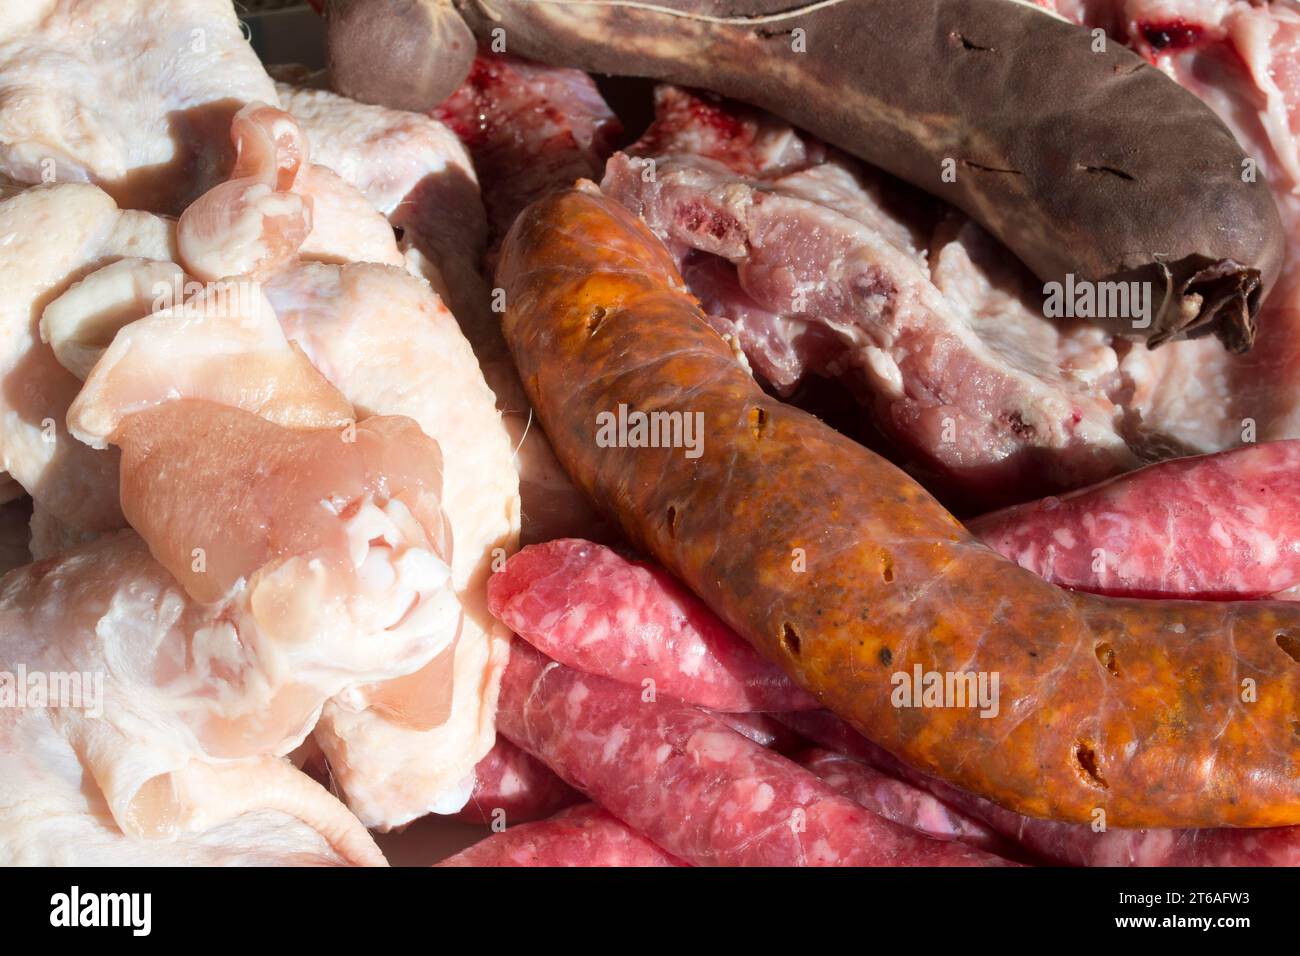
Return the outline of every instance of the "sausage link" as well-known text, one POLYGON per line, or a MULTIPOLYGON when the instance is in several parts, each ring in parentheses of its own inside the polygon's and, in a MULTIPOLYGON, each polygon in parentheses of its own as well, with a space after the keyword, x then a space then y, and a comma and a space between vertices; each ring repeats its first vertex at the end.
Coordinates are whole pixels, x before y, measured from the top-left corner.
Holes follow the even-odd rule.
POLYGON ((490 611, 516 634, 553 659, 584 672, 601 675, 716 711, 739 713, 817 709, 818 703, 790 681, 787 675, 732 632, 699 599, 661 569, 644 562, 634 562, 601 545, 576 539, 562 539, 525 547, 489 580, 488 597, 490 611))
POLYGON ((735 732, 707 711, 666 698, 645 702, 636 688, 564 667, 525 645, 515 647, 502 684, 498 729, 618 817, 672 855, 696 866, 1003 866, 999 858, 966 845, 929 839, 872 814, 795 764, 735 732))
POLYGON ((1097 593, 1137 597, 1199 598, 1213 600, 1262 598, 1300 585, 1300 441, 1292 440, 1245 446, 1215 454, 1164 461, 1070 493, 1006 508, 968 522, 969 529, 995 550, 1055 584, 1097 593))
POLYGON ((954 840, 1005 856, 1007 848, 1004 841, 990 828, 947 805, 925 789, 888 774, 851 755, 814 747, 799 757, 800 764, 818 776, 832 788, 874 813, 909 829, 939 840, 954 840))
POLYGON ((469 802, 453 817, 464 822, 491 825, 500 819, 508 826, 542 819, 583 800, 582 795, 570 787, 543 764, 502 737, 498 737, 492 749, 475 767, 475 783, 469 802))
POLYGON ((488 837, 436 865, 442 867, 668 867, 683 865, 600 807, 589 802, 565 810, 548 819, 519 825, 488 837))
POLYGON ((1103 827, 1100 818, 1087 825, 1028 818, 999 807, 989 801, 913 771, 864 738, 828 711, 784 714, 779 719, 822 746, 851 757, 918 788, 927 790, 944 804, 984 822, 1043 861, 1067 865, 1093 867, 1235 867, 1251 866, 1300 867, 1300 827, 1291 826, 1260 829, 1221 828, 1205 829, 1123 829, 1103 827))

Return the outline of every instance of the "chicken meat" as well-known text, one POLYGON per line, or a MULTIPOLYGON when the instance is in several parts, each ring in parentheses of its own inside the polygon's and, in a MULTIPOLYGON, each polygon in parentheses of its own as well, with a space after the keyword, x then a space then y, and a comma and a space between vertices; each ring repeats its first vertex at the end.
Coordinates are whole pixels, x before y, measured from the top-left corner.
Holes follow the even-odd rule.
POLYGON ((146 0, 4 0, 0 5, 0 175, 18 183, 89 182, 99 185, 122 207, 178 215, 192 200, 225 177, 235 157, 228 136, 233 115, 248 102, 276 103, 275 88, 245 37, 229 0, 171 0, 162 4, 146 0))

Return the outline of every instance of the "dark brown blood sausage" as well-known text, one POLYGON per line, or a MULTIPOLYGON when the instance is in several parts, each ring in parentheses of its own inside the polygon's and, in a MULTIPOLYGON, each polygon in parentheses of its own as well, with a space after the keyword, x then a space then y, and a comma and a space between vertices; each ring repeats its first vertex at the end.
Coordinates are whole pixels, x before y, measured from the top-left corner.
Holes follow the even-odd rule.
POLYGON ((323 7, 326 19, 326 46, 331 82, 335 90, 361 102, 379 104, 395 109, 418 111, 431 109, 448 96, 465 80, 475 56, 476 40, 448 0, 325 0, 323 7))
POLYGON ((1143 281, 1152 283, 1153 308, 1147 320, 1109 316, 1113 329, 1155 343, 1214 332, 1233 351, 1250 347, 1258 306, 1279 271, 1285 237, 1274 202, 1228 128, 1196 97, 1122 45, 1028 5, 997 0, 820 0, 799 6, 784 0, 664 0, 654 6, 603 0, 455 0, 466 21, 481 39, 498 30, 513 54, 603 73, 644 76, 707 89, 755 104, 963 209, 1015 252, 1045 282, 1143 281))
POLYGON ((879 817, 831 788, 812 773, 732 730, 708 711, 664 697, 644 701, 637 688, 564 667, 525 645, 516 644, 502 681, 498 729, 627 824, 679 859, 701 866, 1002 866, 1000 858, 963 844, 930 839, 879 817))
POLYGON ((1024 814, 1086 823, 1103 809, 1109 825, 1130 827, 1267 826, 1300 823, 1300 606, 1281 602, 1148 601, 1083 595, 1053 586, 980 544, 918 484, 886 461, 808 415, 767 396, 739 365, 727 343, 704 322, 664 247, 631 214, 587 185, 537 202, 519 217, 505 245, 498 280, 506 295, 505 331, 527 390, 559 457, 581 488, 615 515, 633 540, 680 578, 745 639, 861 732, 911 765, 1024 814), (698 448, 649 447, 648 428, 623 431, 620 447, 607 423, 612 414, 658 414, 660 437, 674 415, 699 426, 698 448))

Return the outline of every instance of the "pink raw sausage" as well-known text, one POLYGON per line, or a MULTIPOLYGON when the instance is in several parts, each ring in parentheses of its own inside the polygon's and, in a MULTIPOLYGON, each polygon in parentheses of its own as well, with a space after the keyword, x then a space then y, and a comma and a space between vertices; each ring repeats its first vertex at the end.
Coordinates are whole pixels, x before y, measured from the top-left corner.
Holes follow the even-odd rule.
POLYGON ((648 563, 629 560, 604 546, 576 539, 563 539, 526 547, 509 559, 504 569, 491 577, 488 590, 490 611, 524 639, 553 659, 581 671, 644 687, 647 680, 653 680, 653 691, 722 712, 783 711, 818 708, 819 704, 737 635, 702 602, 665 571, 648 563))
POLYGON ((582 795, 569 786, 542 763, 499 735, 493 747, 475 767, 475 784, 470 800, 455 818, 468 823, 492 824, 496 818, 503 816, 506 827, 548 817, 562 809, 582 801, 582 795))
POLYGON ((637 689, 552 662, 528 646, 516 646, 503 680, 498 716, 498 729, 629 825, 678 858, 695 865, 754 866, 843 865, 1005 866, 1005 861, 965 844, 930 840, 880 818, 837 793, 808 771, 733 731, 707 711, 664 697, 646 703, 637 689))
POLYGON ((516 826, 491 836, 438 864, 442 867, 666 867, 683 865, 651 842, 596 805, 587 803, 566 810, 546 820, 516 826))
POLYGON ((968 523, 969 529, 1000 553, 1054 583, 1071 588, 1118 596, 1232 599, 1265 597, 1300 584, 1300 440, 1246 446, 1222 453, 1163 462, 1072 493, 997 511, 968 523))
POLYGON ((1005 849, 1005 841, 986 825, 952 809, 928 792, 904 781, 888 775, 849 755, 819 748, 800 756, 799 762, 834 789, 874 813, 903 826, 939 840, 955 840, 993 852, 1005 849))
POLYGON ((828 711, 782 714, 780 719, 802 735, 824 747, 854 756, 889 774, 926 789, 947 804, 986 823, 1039 858, 1061 864, 1098 867, 1165 867, 1300 866, 1300 826, 1256 829, 1234 828, 1187 829, 1116 829, 1094 830, 1091 825, 1058 822, 1023 816, 909 768, 828 711))

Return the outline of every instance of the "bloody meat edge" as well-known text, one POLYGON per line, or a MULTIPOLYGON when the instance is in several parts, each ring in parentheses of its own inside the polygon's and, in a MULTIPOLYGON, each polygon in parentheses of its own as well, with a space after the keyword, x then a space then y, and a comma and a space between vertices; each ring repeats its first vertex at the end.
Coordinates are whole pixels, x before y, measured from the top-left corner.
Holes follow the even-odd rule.
POLYGON ((502 29, 513 54, 596 72, 653 77, 707 89, 757 105, 961 208, 1007 245, 1044 281, 1148 281, 1160 305, 1148 323, 1112 316, 1111 326, 1155 345, 1174 338, 1216 333, 1230 350, 1245 351, 1253 341, 1256 313, 1280 269, 1285 234, 1264 179, 1244 175, 1248 159, 1228 128, 1197 98, 1114 40, 1098 45, 1089 31, 1025 5, 995 0, 853 0, 792 9, 783 1, 666 0, 655 6, 561 0, 457 0, 457 7, 481 41, 502 29))
POLYGON ((540 201, 523 213, 505 242, 497 281, 506 291, 505 331, 528 392, 560 458, 582 488, 612 511, 632 538, 679 576, 746 639, 860 731, 912 765, 1025 814, 1088 823, 1102 810, 1110 827, 1270 826, 1300 823, 1300 607, 1281 603, 1151 602, 1100 598, 1060 590, 999 556, 973 538, 915 482, 880 458, 815 419, 764 394, 702 317, 661 244, 631 214, 587 185, 540 201), (597 448, 596 417, 621 405, 644 411, 674 411, 703 415, 703 451, 693 459, 677 448, 597 448), (894 674, 912 675, 915 665, 928 672, 996 675, 1001 687, 995 717, 969 707, 893 706, 894 674))

